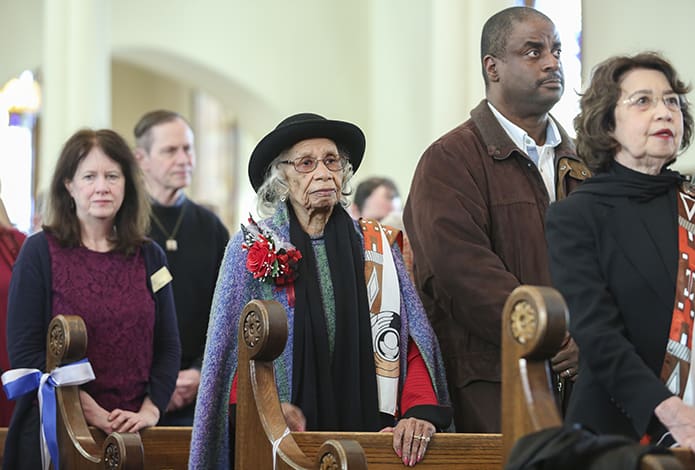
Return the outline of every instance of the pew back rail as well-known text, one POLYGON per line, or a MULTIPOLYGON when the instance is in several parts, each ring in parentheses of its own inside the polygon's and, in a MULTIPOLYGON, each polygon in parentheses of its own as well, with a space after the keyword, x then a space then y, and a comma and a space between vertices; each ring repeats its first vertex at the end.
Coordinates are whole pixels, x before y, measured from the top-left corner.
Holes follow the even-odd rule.
POLYGON ((269 468, 286 469, 332 468, 367 469, 367 464, 362 447, 354 440, 325 439, 313 460, 300 448, 292 434, 285 435, 288 428, 283 414, 275 381, 273 362, 283 351, 287 338, 287 317, 283 308, 278 302, 254 300, 248 303, 243 310, 238 333, 239 343, 239 358, 237 396, 237 426, 235 450, 235 468, 269 468))

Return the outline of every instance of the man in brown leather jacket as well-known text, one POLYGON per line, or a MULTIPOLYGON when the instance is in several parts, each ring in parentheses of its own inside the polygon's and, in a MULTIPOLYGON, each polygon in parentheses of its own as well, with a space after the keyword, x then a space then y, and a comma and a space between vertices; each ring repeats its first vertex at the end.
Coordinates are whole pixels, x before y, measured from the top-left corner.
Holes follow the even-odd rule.
MULTIPOLYGON (((536 10, 524 7, 512 7, 497 13, 486 22, 482 32, 481 55, 487 98, 471 111, 470 119, 438 139, 424 153, 415 172, 403 219, 414 251, 416 282, 443 351, 458 432, 500 432, 501 386, 501 316, 504 303, 511 291, 520 284, 551 285, 544 232, 544 213, 552 201, 563 197, 590 174, 577 157, 571 139, 549 113, 564 91, 564 81, 560 59, 560 39, 551 20, 536 10)), ((569 381, 579 372, 577 346, 569 338, 553 361, 553 370, 569 381)))

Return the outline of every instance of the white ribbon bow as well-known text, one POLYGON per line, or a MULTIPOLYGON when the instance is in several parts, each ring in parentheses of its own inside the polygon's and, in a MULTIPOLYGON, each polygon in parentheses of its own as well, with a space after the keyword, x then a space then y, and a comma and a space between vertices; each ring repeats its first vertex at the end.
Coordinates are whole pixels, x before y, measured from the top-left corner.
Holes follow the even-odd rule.
POLYGON ((280 437, 272 443, 272 454, 273 466, 273 470, 276 470, 276 459, 278 450, 281 443, 284 438, 290 434, 290 429, 286 427, 281 437, 280 437))
POLYGON ((49 373, 43 373, 37 369, 23 368, 10 370, 3 373, 1 377, 3 387, 8 398, 13 399, 30 392, 38 388, 38 397, 41 427, 40 434, 42 465, 44 470, 48 470, 52 460, 55 470, 59 470, 59 452, 57 443, 55 387, 80 385, 95 379, 94 373, 91 365, 86 358, 82 360, 54 369, 49 373))

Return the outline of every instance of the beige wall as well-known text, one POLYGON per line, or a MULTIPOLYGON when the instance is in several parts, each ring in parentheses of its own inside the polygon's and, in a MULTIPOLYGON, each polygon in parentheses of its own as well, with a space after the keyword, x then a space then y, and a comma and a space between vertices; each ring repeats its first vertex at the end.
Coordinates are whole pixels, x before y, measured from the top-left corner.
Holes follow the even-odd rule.
POLYGON ((437 137, 467 118, 469 109, 479 102, 484 93, 479 61, 479 38, 481 25, 489 15, 511 3, 506 0, 488 0, 484 2, 463 2, 459 0, 437 0, 425 2, 414 0, 398 2, 383 0, 370 3, 371 32, 369 53, 369 99, 366 105, 370 113, 369 125, 366 129, 368 143, 365 161, 355 180, 374 175, 385 175, 394 179, 402 194, 406 195, 418 160, 425 148, 437 137))
MULTIPOLYGON (((113 54, 121 60, 133 62, 205 88, 230 106, 237 116, 239 125, 255 141, 289 114, 305 111, 317 112, 332 118, 350 120, 361 126, 367 135, 367 154, 356 181, 373 174, 388 174, 406 192, 419 155, 435 137, 466 118, 469 110, 483 95, 479 64, 478 39, 481 22, 492 13, 510 4, 510 0, 496 0, 484 2, 393 0, 338 2, 303 0, 294 2, 260 1, 251 6, 245 3, 209 0, 193 5, 180 0, 169 2, 151 0, 142 6, 134 0, 123 0, 113 4, 113 54), (204 28, 190 28, 196 24, 205 24, 204 28)), ((240 183, 248 193, 251 189, 244 178, 240 183)))
POLYGON ((166 68, 166 62, 180 61, 180 70, 166 70, 187 81, 211 81, 206 75, 217 76, 227 81, 215 90, 224 99, 255 99, 266 115, 252 117, 257 110, 244 108, 244 102, 236 102, 240 117, 255 132, 262 133, 287 114, 303 110, 311 110, 363 122, 366 115, 364 111, 367 26, 365 0, 346 2, 327 2, 320 0, 299 0, 291 2, 260 0, 252 2, 221 0, 204 0, 197 2, 182 0, 120 0, 113 3, 113 53, 123 59, 137 61, 149 67, 166 68))
POLYGON ((41 66, 42 58, 43 31, 42 25, 43 17, 43 0, 0 0, 0 31, 2 31, 3 43, 0 49, 0 86, 26 69, 36 70, 41 66))
MULTIPOLYGON (((394 178, 405 194, 421 151, 440 134, 467 118, 469 111, 484 95, 478 55, 480 28, 489 15, 513 2, 509 0, 357 0, 346 1, 302 0, 291 1, 189 0, 69 0, 71 7, 78 11, 82 1, 108 4, 108 11, 110 47, 102 53, 112 59, 112 95, 107 97, 113 110, 111 124, 129 138, 133 120, 145 109, 165 102, 185 113, 190 109, 189 91, 198 87, 218 99, 239 127, 241 169, 253 144, 282 118, 294 112, 311 111, 355 122, 365 130, 368 140, 366 159, 357 180, 372 174, 386 174, 394 178)), ((584 0, 584 73, 609 54, 647 49, 659 49, 675 62, 688 82, 695 79, 695 65, 690 52, 695 4, 692 0, 670 0, 658 3, 645 0, 584 0)), ((0 80, 4 81, 24 69, 41 67, 46 45, 51 43, 51 17, 42 18, 47 0, 4 0, 0 2, 0 24, 8 41, 0 52, 0 80)), ((243 170, 239 172, 240 200, 247 205, 252 195, 243 170)), ((695 157, 689 153, 678 162, 679 168, 695 168, 695 157)), ((44 148, 43 159, 55 158, 56 148, 44 148)))
POLYGON ((111 124, 112 128, 121 134, 130 144, 134 145, 133 129, 135 124, 144 113, 156 109, 170 109, 175 110, 190 119, 192 108, 192 89, 179 81, 132 64, 115 59, 112 63, 112 91, 111 96, 112 120, 111 124))

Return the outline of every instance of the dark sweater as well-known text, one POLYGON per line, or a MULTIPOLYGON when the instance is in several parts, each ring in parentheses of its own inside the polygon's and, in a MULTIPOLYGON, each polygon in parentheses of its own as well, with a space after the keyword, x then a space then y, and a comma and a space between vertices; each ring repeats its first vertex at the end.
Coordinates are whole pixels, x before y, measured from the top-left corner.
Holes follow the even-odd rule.
POLYGON ((184 215, 175 237, 178 246, 176 251, 165 251, 169 268, 174 278, 172 283, 182 350, 180 369, 201 368, 211 303, 219 268, 229 237, 228 231, 214 213, 184 197, 183 203, 172 207, 153 204, 152 208, 154 216, 169 233, 165 234, 153 219, 150 236, 165 250, 167 237, 173 230, 183 209, 184 215))

